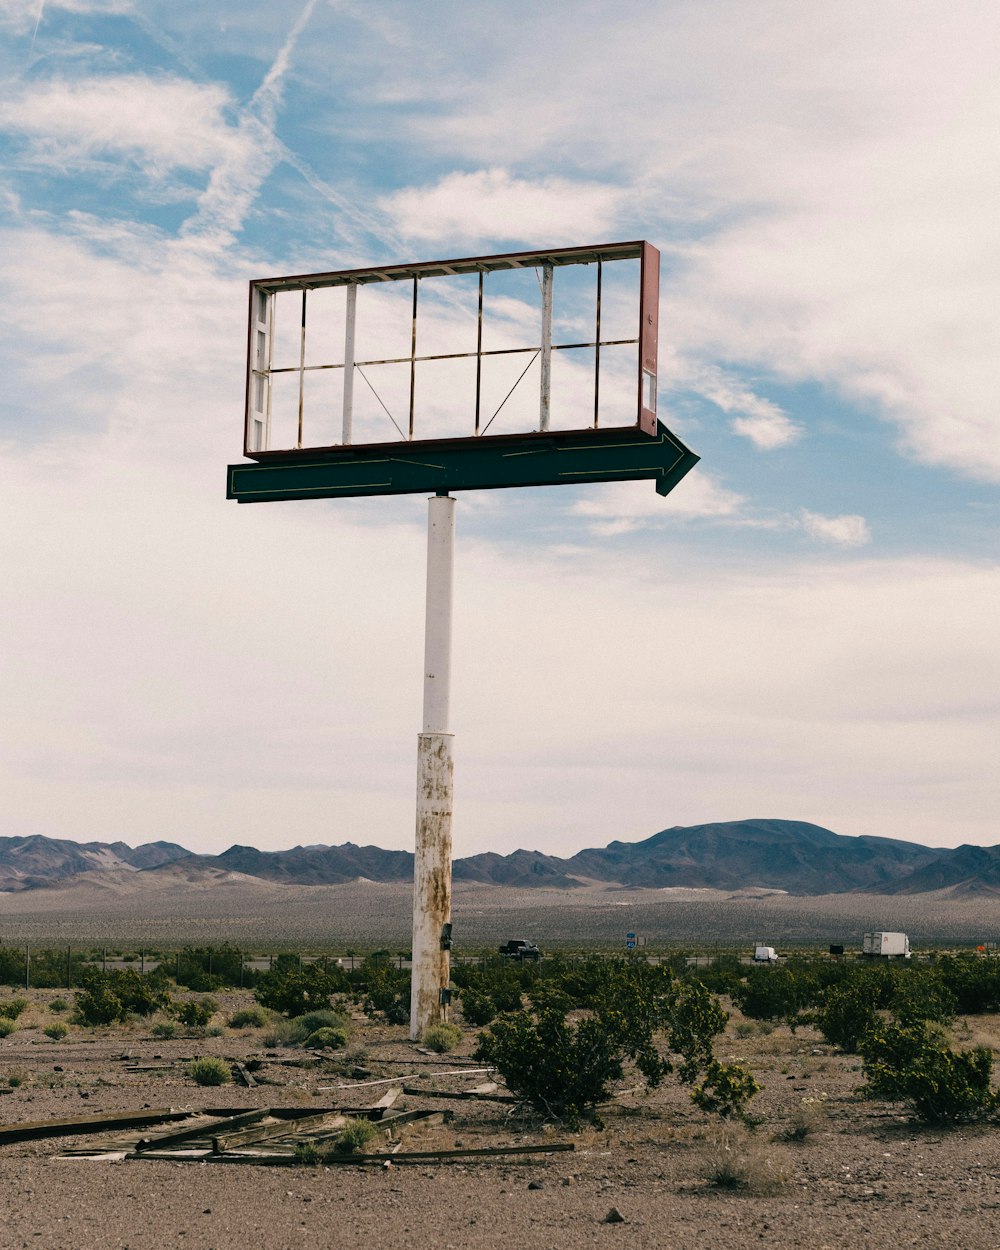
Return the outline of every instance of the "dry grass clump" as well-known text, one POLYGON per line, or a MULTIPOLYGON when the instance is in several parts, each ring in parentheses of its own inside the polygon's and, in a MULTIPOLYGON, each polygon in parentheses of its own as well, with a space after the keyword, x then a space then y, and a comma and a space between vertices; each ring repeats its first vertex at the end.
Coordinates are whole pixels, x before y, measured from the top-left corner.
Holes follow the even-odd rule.
POLYGON ((803 1098, 793 1112, 785 1129, 778 1135, 780 1140, 788 1142, 803 1142, 822 1128, 827 1118, 826 1094, 803 1098))
POLYGON ((740 1126, 734 1126, 725 1130, 706 1150, 700 1173, 710 1187, 755 1196, 765 1196, 775 1193, 789 1182, 791 1170, 787 1153, 774 1143, 759 1139, 740 1126))

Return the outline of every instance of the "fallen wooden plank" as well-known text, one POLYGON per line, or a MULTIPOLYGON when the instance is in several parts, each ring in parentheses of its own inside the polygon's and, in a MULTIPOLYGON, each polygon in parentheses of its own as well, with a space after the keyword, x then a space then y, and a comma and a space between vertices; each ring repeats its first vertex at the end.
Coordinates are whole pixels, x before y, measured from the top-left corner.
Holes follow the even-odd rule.
POLYGON ((458 1091, 431 1089, 425 1089, 421 1087, 403 1086, 404 1094, 430 1098, 464 1100, 480 1100, 512 1104, 523 1101, 511 1095, 469 1091, 458 1091))
POLYGON ((244 1085, 250 1088, 256 1087, 258 1083, 249 1071, 244 1063, 237 1061, 233 1061, 232 1065, 234 1070, 244 1085))
MULTIPOLYGON (((272 1124, 263 1125, 259 1124, 236 1132, 213 1135, 212 1140, 213 1153, 219 1154, 236 1147, 274 1138, 296 1135, 327 1123, 331 1118, 328 1112, 293 1120, 287 1120, 272 1124)), ((342 1117, 342 1122, 346 1123, 346 1117, 342 1117)))
POLYGON ((383 1117, 377 1122, 379 1127, 386 1127, 391 1129, 395 1126, 418 1121, 423 1124, 449 1123, 453 1118, 455 1113, 448 1109, 443 1111, 423 1110, 399 1111, 383 1117))
MULTIPOLYGON (((422 1079, 426 1074, 419 1072, 410 1072, 392 1077, 360 1082, 352 1084, 342 1084, 335 1087, 316 1087, 323 1090, 331 1090, 335 1088, 341 1090, 371 1087, 390 1084, 408 1079, 422 1079)), ((490 1068, 456 1069, 434 1074, 438 1077, 480 1075, 488 1074, 496 1069, 490 1068)))
POLYGON ((189 1118, 193 1113, 190 1109, 151 1108, 144 1111, 100 1113, 56 1119, 24 1122, 0 1127, 0 1145, 25 1140, 100 1132, 112 1129, 161 1123, 189 1118))
POLYGON ((403 1086, 396 1086, 391 1089, 369 1109, 371 1113, 379 1112, 383 1115, 403 1093, 403 1086))
MULTIPOLYGON (((318 1161, 318 1166, 379 1166, 403 1164, 425 1164, 435 1161, 454 1159, 484 1159, 533 1154, 546 1154, 576 1150, 574 1143, 552 1143, 548 1145, 499 1147, 410 1152, 405 1151, 350 1155, 331 1154, 318 1161)), ((206 1156, 204 1162, 234 1164, 273 1166, 306 1166, 295 1155, 279 1154, 243 1154, 230 1153, 206 1156)), ((140 1155, 135 1158, 150 1158, 150 1155, 140 1155)))
POLYGON ((134 1145, 137 1151, 165 1149, 184 1142, 194 1140, 200 1137, 210 1138, 216 1130, 223 1126, 234 1129, 248 1127, 267 1117, 269 1113, 267 1108, 261 1108, 223 1118, 216 1116, 203 1118, 197 1124, 178 1131, 141 1139, 134 1145))

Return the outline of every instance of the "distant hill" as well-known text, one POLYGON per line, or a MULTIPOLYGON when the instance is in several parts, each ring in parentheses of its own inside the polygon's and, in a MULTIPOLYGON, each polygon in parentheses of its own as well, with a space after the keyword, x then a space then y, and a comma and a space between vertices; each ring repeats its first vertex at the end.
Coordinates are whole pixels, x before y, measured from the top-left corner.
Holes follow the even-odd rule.
MULTIPOLYGON (((754 819, 668 828, 638 843, 615 841, 602 848, 589 848, 565 859, 522 849, 507 855, 485 853, 454 861, 454 880, 523 889, 538 887, 570 890, 594 881, 624 888, 692 887, 731 890, 752 887, 777 889, 798 895, 853 893, 914 894, 945 889, 961 894, 1000 893, 1000 847, 963 846, 951 851, 888 838, 843 836, 814 824, 778 819, 754 819)), ((155 842, 133 849, 120 842, 83 844, 38 836, 0 839, 0 891, 22 891, 61 884, 71 877, 117 874, 117 889, 133 874, 204 883, 231 878, 232 874, 287 885, 329 885, 364 879, 380 882, 412 880, 413 854, 347 843, 337 846, 298 846, 286 851, 263 851, 235 844, 219 856, 195 855, 170 842, 155 842)))
POLYGON ((46 887, 59 883, 67 878, 88 872, 141 871, 187 856, 191 853, 178 845, 166 842, 154 842, 134 849, 121 842, 109 843, 82 843, 34 835, 25 837, 0 837, 0 890, 12 891, 46 887))
POLYGON ((814 824, 776 819, 760 819, 669 828, 640 843, 611 842, 606 848, 582 851, 563 863, 568 874, 639 887, 706 887, 724 889, 759 886, 783 889, 793 894, 819 894, 861 891, 882 892, 914 871, 935 863, 946 852, 892 839, 842 836, 814 824))

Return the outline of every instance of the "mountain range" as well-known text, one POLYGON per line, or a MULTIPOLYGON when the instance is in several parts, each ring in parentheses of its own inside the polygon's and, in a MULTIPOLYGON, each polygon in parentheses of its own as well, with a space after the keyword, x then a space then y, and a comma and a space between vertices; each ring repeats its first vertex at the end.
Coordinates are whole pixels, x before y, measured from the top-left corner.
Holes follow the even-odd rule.
MULTIPOLYGON (((954 849, 934 848, 888 838, 844 836, 810 823, 776 819, 754 819, 668 828, 639 843, 616 841, 563 858, 520 849, 508 855, 485 853, 454 861, 454 880, 518 888, 543 887, 569 890, 595 884, 625 888, 691 887, 736 890, 748 887, 777 889, 798 895, 846 893, 916 894, 944 889, 959 894, 1000 893, 1000 848, 964 845, 954 849)), ((195 855, 176 843, 157 841, 133 849, 121 842, 81 843, 35 835, 0 838, 0 891, 22 891, 68 885, 77 880, 141 873, 159 875, 165 885, 180 877, 189 882, 237 876, 281 884, 328 885, 363 879, 382 882, 412 880, 413 853, 352 844, 299 846, 283 851, 264 851, 236 844, 218 856, 195 855)))

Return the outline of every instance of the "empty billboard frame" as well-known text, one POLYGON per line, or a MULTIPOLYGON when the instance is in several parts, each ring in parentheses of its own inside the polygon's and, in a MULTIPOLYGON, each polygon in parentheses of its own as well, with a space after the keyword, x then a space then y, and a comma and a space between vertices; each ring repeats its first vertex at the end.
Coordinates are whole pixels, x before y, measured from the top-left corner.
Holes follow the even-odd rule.
POLYGON ((243 454, 255 465, 230 466, 229 497, 240 501, 452 490, 654 477, 663 495, 698 461, 656 418, 659 251, 646 240, 390 265, 254 280, 250 282, 243 454))

